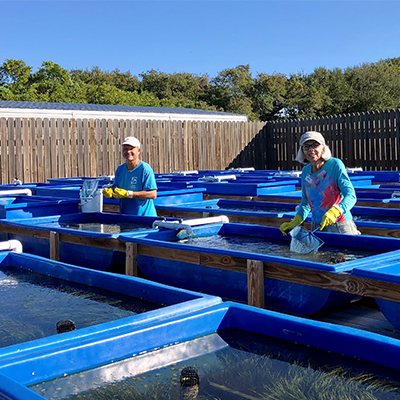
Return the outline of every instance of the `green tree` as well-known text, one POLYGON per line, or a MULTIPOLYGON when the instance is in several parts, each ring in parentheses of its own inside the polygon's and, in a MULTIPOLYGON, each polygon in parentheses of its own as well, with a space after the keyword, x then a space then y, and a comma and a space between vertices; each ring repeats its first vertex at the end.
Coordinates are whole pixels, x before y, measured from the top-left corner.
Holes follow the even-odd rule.
POLYGON ((6 59, 4 63, 0 66, 0 98, 3 100, 20 100, 20 96, 26 91, 29 84, 29 80, 32 69, 32 67, 26 65, 24 61, 20 60, 6 59))
POLYGON ((262 121, 276 119, 280 110, 284 107, 286 91, 285 76, 281 74, 268 75, 260 72, 254 82, 252 97, 252 106, 254 114, 262 121))
POLYGON ((118 68, 111 72, 103 72, 100 68, 96 66, 89 71, 88 69, 84 70, 71 70, 70 73, 72 80, 78 82, 88 84, 99 85, 106 84, 112 86, 114 86, 119 89, 130 92, 139 91, 140 89, 140 84, 139 79, 135 76, 131 75, 130 71, 121 72, 118 68))
POLYGON ((287 115, 291 118, 308 118, 339 114, 345 112, 350 112, 350 107, 352 96, 352 89, 349 85, 344 75, 340 69, 335 69, 331 71, 321 67, 315 69, 312 74, 307 75, 301 74, 291 75, 286 84, 287 89, 286 102, 287 115))
POLYGON ((72 80, 68 70, 64 69, 57 64, 50 61, 44 61, 36 73, 32 74, 29 79, 31 83, 24 99, 32 101, 57 102, 78 103, 85 103, 85 88, 72 80))
POLYGON ((155 94, 164 106, 177 107, 210 109, 215 109, 215 107, 209 105, 203 98, 205 89, 209 84, 208 76, 205 75, 201 76, 185 73, 166 74, 155 70, 151 70, 140 75, 142 79, 141 86, 141 90, 147 91, 155 94))
POLYGON ((89 84, 86 87, 86 101, 90 104, 103 104, 124 105, 147 106, 160 106, 160 101, 151 93, 147 92, 143 92, 139 94, 136 92, 127 92, 110 85, 104 84, 99 85, 89 84))
POLYGON ((346 69, 345 74, 347 80, 353 91, 353 102, 350 108, 351 112, 364 112, 369 111, 391 109, 400 107, 400 58, 395 59, 383 60, 373 64, 364 64, 358 67, 346 69))
POLYGON ((250 119, 257 119, 257 116, 254 114, 252 106, 252 97, 254 90, 254 83, 250 71, 249 65, 240 65, 235 68, 227 69, 220 72, 216 77, 211 80, 211 84, 206 88, 206 92, 204 98, 208 103, 213 105, 219 110, 228 112, 248 115, 250 119))

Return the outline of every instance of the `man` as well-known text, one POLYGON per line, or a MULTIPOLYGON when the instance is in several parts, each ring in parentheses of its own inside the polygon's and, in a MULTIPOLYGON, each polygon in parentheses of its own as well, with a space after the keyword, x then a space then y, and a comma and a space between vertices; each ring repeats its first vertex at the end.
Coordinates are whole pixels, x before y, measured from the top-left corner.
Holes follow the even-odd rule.
POLYGON ((126 162, 118 167, 115 173, 114 186, 103 189, 103 193, 104 197, 120 199, 120 213, 141 216, 157 216, 153 200, 157 198, 157 187, 154 172, 148 163, 140 160, 140 141, 136 138, 131 136, 124 139, 122 146, 122 154, 126 162))

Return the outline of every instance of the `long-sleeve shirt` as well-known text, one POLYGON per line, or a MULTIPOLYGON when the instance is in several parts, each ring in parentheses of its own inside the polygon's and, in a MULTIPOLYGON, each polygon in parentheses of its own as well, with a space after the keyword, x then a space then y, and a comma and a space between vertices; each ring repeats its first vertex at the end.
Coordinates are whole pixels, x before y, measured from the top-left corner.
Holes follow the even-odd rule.
POLYGON ((311 164, 306 165, 302 170, 302 196, 301 203, 296 213, 301 216, 302 220, 305 220, 310 212, 312 213, 312 222, 320 224, 323 216, 333 205, 339 206, 343 213, 336 221, 352 220, 351 208, 355 205, 357 200, 354 188, 343 163, 340 159, 334 158, 330 158, 318 172, 311 173, 311 164))

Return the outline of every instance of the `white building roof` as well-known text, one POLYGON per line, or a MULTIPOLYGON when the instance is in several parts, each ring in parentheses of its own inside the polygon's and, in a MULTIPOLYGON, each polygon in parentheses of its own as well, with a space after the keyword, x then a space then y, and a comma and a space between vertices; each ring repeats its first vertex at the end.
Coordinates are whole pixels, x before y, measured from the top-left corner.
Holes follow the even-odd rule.
POLYGON ((134 119, 157 120, 170 120, 217 121, 246 122, 248 119, 246 115, 204 110, 180 108, 154 107, 114 105, 90 104, 64 103, 31 102, 20 101, 0 101, 0 117, 10 118, 58 118, 91 119, 134 119))

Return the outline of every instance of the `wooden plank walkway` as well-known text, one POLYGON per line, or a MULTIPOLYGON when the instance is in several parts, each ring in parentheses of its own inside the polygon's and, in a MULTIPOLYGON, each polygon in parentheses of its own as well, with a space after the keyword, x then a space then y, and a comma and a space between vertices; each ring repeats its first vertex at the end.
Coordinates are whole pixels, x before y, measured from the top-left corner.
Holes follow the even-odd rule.
POLYGON ((308 319, 316 320, 329 323, 355 328, 375 333, 400 340, 400 331, 397 331, 390 322, 388 322, 384 315, 379 309, 374 299, 366 297, 354 302, 347 306, 341 307, 340 308, 306 317, 308 319))

